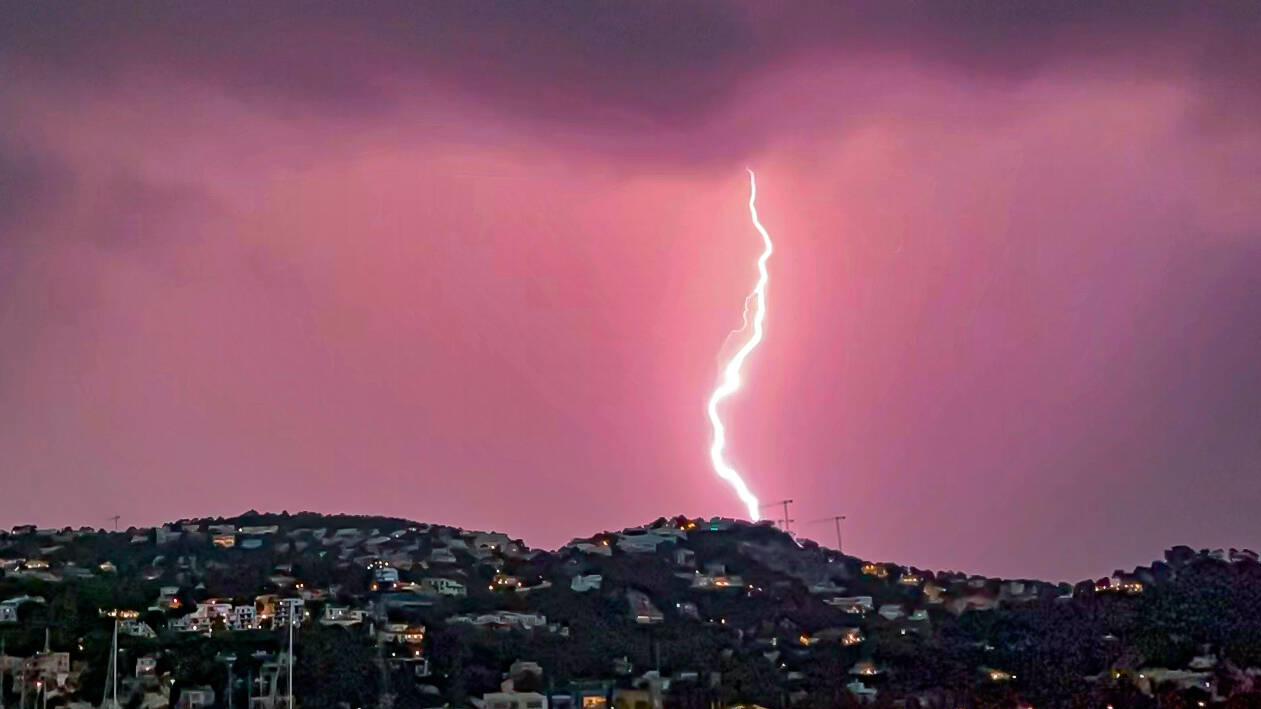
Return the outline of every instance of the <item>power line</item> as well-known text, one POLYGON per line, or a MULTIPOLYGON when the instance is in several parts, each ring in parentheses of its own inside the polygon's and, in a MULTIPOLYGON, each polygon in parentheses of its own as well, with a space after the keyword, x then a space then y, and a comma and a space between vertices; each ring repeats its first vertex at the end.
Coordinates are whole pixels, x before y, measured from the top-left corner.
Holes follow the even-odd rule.
POLYGON ((838 553, 843 553, 842 541, 841 522, 847 518, 846 515, 832 515, 834 516, 812 520, 807 524, 817 524, 825 522, 833 522, 835 526, 836 539, 837 549, 838 553))

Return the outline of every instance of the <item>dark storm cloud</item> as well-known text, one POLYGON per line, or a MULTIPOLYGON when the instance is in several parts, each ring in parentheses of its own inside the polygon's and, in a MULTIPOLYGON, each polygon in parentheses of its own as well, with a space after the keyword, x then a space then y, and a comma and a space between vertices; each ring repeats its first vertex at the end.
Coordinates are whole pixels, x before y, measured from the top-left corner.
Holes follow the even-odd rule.
POLYGON ((620 104, 646 110, 676 110, 707 101, 730 77, 749 66, 752 56, 731 66, 752 42, 751 26, 718 4, 486 3, 375 3, 369 6, 284 2, 264 5, 242 3, 207 6, 161 3, 137 4, 124 11, 105 5, 31 4, 18 9, 1 30, 17 71, 50 69, 60 76, 91 80, 99 76, 122 78, 127 70, 169 71, 183 79, 199 79, 254 98, 307 100, 330 103, 347 110, 376 108, 390 99, 394 81, 418 78, 543 108, 541 99, 555 98, 566 111, 620 104), (713 77, 715 86, 684 84, 702 74, 713 77), (148 63, 161 56, 159 67, 148 63))
POLYGON ((0 523, 81 524, 104 505, 139 522, 263 507, 379 512, 504 528, 543 544, 668 512, 732 513, 706 465, 701 402, 748 271, 742 164, 756 162, 776 239, 774 331, 753 361, 747 398, 732 411, 741 457, 759 494, 800 499, 802 519, 848 510, 864 552, 902 561, 1016 573, 1095 574, 1151 558, 1166 543, 1238 545, 1255 536, 1261 406, 1259 300, 1261 3, 1079 2, 480 1, 336 3, 278 2, 9 2, 0 22, 0 475, 0 523), (560 494, 573 501, 564 514, 539 516, 560 494))
POLYGON ((0 142, 0 246, 34 248, 51 246, 47 231, 40 228, 48 219, 68 220, 75 226, 58 237, 106 249, 143 250, 157 238, 168 244, 196 236, 180 228, 182 224, 212 215, 218 208, 211 196, 191 185, 147 178, 132 171, 113 169, 103 172, 81 167, 76 171, 52 150, 26 145, 20 147, 0 142), (87 219, 77 220, 79 215, 90 215, 87 219))
POLYGON ((972 79, 1015 80, 1029 75, 1050 61, 1090 62, 1115 55, 1132 55, 1125 66, 1138 75, 1171 69, 1160 50, 1177 43, 1177 69, 1221 81, 1230 91, 1256 93, 1261 6, 1251 2, 1192 3, 1154 2, 905 2, 869 3, 600 2, 568 0, 548 3, 507 2, 249 3, 28 3, 8 9, 0 35, 11 70, 82 80, 127 80, 130 71, 167 72, 181 80, 198 80, 255 100, 312 102, 332 111, 370 111, 386 107, 415 80, 461 90, 511 111, 570 124, 589 122, 604 128, 656 127, 658 123, 700 118, 719 106, 748 74, 807 53, 850 57, 859 62, 870 53, 902 55, 923 66, 966 70, 972 79))
POLYGON ((0 138, 0 248, 8 244, 29 221, 48 213, 63 204, 73 185, 73 173, 67 166, 47 152, 30 145, 0 138))

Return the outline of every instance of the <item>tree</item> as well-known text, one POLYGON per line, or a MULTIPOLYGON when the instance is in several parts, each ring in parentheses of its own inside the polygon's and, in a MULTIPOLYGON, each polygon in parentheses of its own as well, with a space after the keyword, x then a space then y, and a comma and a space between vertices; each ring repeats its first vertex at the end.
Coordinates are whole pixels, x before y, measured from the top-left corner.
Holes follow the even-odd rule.
POLYGON ((753 655, 734 655, 723 668, 721 693, 725 702, 745 704, 750 703, 768 707, 779 707, 784 705, 779 673, 772 663, 760 654, 753 655))
POLYGON ((294 670, 294 690, 298 703, 306 709, 337 709, 344 705, 355 707, 374 705, 380 692, 379 679, 375 654, 370 644, 341 627, 310 626, 302 629, 294 670))

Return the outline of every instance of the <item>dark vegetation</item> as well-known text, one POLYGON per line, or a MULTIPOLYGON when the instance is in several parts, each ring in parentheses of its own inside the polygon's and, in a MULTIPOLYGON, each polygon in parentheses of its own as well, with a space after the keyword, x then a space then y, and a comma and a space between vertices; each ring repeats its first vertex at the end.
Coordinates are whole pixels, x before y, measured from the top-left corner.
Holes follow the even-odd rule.
MULTIPOLYGON (((79 675, 73 692, 50 698, 50 708, 79 698, 98 704, 105 688, 112 624, 101 609, 135 609, 158 633, 157 639, 122 638, 126 673, 141 656, 154 656, 173 703, 185 686, 214 686, 221 706, 231 667, 235 706, 245 706, 252 679, 285 648, 284 633, 267 629, 204 635, 174 632, 167 623, 208 597, 251 600, 260 593, 286 593, 269 579, 281 568, 308 588, 327 589, 328 596, 307 604, 311 617, 298 631, 295 688, 301 706, 322 709, 375 706, 386 688, 400 707, 459 705, 498 688, 512 662, 522 659, 540 663, 543 675, 518 678, 517 689, 559 690, 592 679, 624 684, 652 669, 673 678, 667 704, 698 709, 717 703, 754 703, 769 707, 836 707, 858 702, 848 685, 860 678, 880 705, 931 706, 1198 707, 1200 702, 1237 707, 1260 706, 1261 668, 1261 565, 1252 557, 1223 558, 1181 547, 1168 552, 1164 561, 1123 576, 1142 588, 1123 593, 1091 581, 1071 587, 1028 581, 1019 597, 1004 598, 1000 580, 884 565, 886 578, 864 572, 863 561, 808 544, 802 546, 768 526, 741 526, 729 531, 690 530, 686 540, 661 545, 655 553, 534 553, 523 549, 487 558, 460 551, 455 565, 417 564, 401 569, 401 582, 442 575, 464 581, 468 596, 433 598, 431 604, 391 610, 388 620, 424 625, 429 674, 418 677, 412 665, 382 661, 392 648, 378 646, 365 624, 345 628, 318 624, 324 604, 368 608, 378 598, 363 560, 324 543, 295 544, 294 530, 354 528, 416 540, 416 559, 461 532, 393 518, 249 513, 231 520, 196 520, 200 525, 279 526, 257 549, 215 548, 204 531, 158 545, 154 530, 66 534, 60 542, 15 532, 0 539, 0 559, 43 559, 55 570, 89 570, 55 580, 41 579, 12 562, 0 583, 0 601, 29 594, 47 602, 20 604, 18 622, 0 626, 6 654, 26 658, 48 648, 69 652, 79 675), (447 621, 454 614, 507 610, 543 614, 550 627, 531 630, 490 630, 447 621), (743 580, 738 588, 699 591, 671 555, 681 546, 694 551, 697 567, 711 566, 743 580), (810 582, 844 587, 844 596, 871 596, 875 607, 901 605, 904 616, 856 615, 823 602, 838 593, 811 593, 810 582), (1189 669, 1196 661, 1210 688, 1142 679, 1154 668, 1189 669), (664 616, 661 623, 638 624, 628 611, 627 591, 645 592, 664 616), (512 574, 529 586, 552 583, 527 593, 489 589, 496 573, 512 574), (979 593, 998 600, 992 609, 952 609, 951 599, 979 593), (179 586, 180 610, 149 610, 163 586, 179 586), (582 593, 569 589, 575 573, 602 575, 601 589, 582 593), (847 645, 837 639, 848 628, 860 628, 862 642, 847 645), (867 661, 880 673, 861 677, 851 672, 867 661), (945 601, 934 602, 926 590, 930 583, 942 589, 945 601), (918 609, 928 613, 922 621, 905 617, 918 609), (989 670, 1000 670, 1011 677, 995 680, 989 670), (118 571, 98 570, 108 560, 118 571)), ((4 706, 17 706, 14 672, 4 679, 4 706)))

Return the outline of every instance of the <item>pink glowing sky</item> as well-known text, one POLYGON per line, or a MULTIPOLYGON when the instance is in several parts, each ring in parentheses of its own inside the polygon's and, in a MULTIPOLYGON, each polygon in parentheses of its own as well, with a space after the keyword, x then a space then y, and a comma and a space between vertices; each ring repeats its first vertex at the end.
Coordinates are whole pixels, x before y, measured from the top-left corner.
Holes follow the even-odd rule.
MULTIPOLYGON (((33 3, 12 12, 0 34, 0 522, 105 526, 114 513, 131 525, 256 509, 375 513, 510 532, 539 547, 669 514, 739 516, 741 504, 708 468, 704 404, 726 333, 738 324, 760 242, 748 222, 745 165, 758 169, 761 218, 775 238, 766 340, 747 365, 746 388, 727 405, 731 457, 764 501, 793 497, 797 521, 847 513, 847 552, 933 568, 1075 580, 1154 559, 1167 545, 1258 546, 1261 529, 1261 61, 1257 5, 1047 4, 880 3, 877 15, 846 4, 580 3, 374 3, 369 10, 313 4, 100 5, 33 3)), ((830 525, 803 525, 803 532, 831 544, 830 525)))

